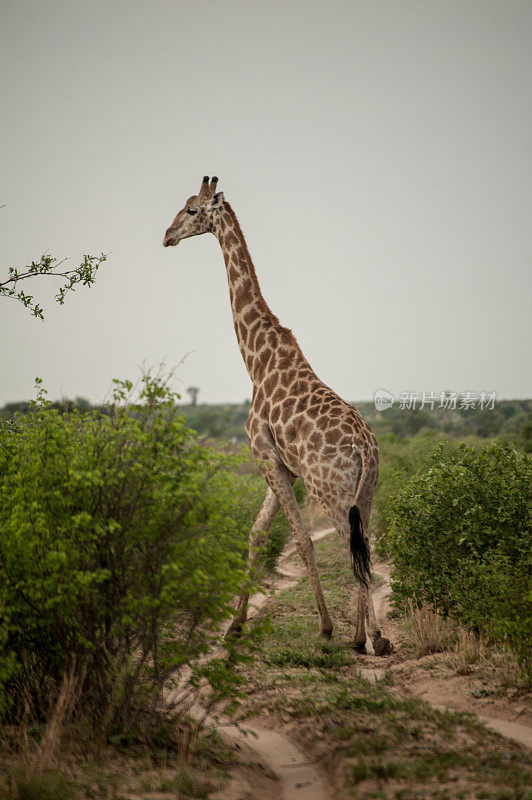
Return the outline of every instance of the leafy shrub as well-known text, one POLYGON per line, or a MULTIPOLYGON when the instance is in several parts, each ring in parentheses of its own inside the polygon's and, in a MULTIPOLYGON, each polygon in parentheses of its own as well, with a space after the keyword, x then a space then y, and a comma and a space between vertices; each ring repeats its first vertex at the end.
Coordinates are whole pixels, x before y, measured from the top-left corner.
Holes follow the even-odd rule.
POLYGON ((238 459, 200 446, 177 412, 174 399, 160 379, 145 378, 137 402, 128 402, 132 384, 116 382, 115 403, 108 413, 75 411, 63 415, 47 405, 42 390, 30 413, 0 427, 0 719, 17 719, 29 702, 36 717, 43 717, 65 674, 76 674, 76 690, 85 714, 109 726, 127 726, 159 702, 168 686, 187 683, 186 665, 192 669, 191 677, 206 676, 219 694, 232 694, 236 679, 231 666, 237 657, 204 659, 222 621, 229 616, 232 599, 242 585, 249 526, 247 515, 240 513, 233 469, 238 459))
MULTIPOLYGON (((438 443, 443 444, 446 453, 456 453, 459 445, 458 440, 449 439, 439 432, 431 430, 422 432, 411 438, 405 438, 392 434, 379 436, 380 463, 378 484, 374 502, 376 537, 376 551, 383 556, 388 553, 387 539, 390 527, 394 498, 408 480, 421 470, 428 469, 431 463, 431 454, 438 443)), ((479 440, 468 439, 473 446, 481 446, 479 440)))
POLYGON ((395 497, 390 516, 389 546, 394 559, 393 596, 396 605, 404 609, 410 599, 432 603, 490 637, 505 641, 515 649, 522 663, 529 666, 529 645, 532 623, 529 587, 530 563, 530 488, 531 468, 529 459, 511 448, 494 443, 476 451, 462 443, 456 454, 448 453, 440 446, 432 454, 432 468, 412 478, 395 497))

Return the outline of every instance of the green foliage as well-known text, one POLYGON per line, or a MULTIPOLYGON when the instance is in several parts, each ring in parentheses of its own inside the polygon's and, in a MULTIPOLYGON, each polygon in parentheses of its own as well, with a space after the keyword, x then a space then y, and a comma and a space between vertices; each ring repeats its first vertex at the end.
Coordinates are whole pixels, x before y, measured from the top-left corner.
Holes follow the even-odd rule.
POLYGON ((0 717, 16 719, 29 701, 36 716, 41 718, 67 672, 76 674, 76 692, 85 712, 111 727, 125 727, 159 702, 165 689, 187 681, 183 669, 190 666, 192 683, 205 676, 219 695, 232 697, 236 686, 235 664, 240 659, 234 648, 215 659, 204 659, 220 625, 230 614, 232 599, 243 583, 249 519, 236 511, 239 501, 233 469, 240 459, 202 447, 180 417, 172 395, 162 380, 146 377, 135 402, 131 400, 132 384, 115 381, 115 403, 108 414, 75 410, 64 415, 47 403, 42 389, 30 412, 0 426, 0 717))
MULTIPOLYGON (((405 438, 392 434, 386 434, 379 437, 379 449, 380 455, 379 478, 374 500, 376 539, 376 552, 383 556, 388 554, 388 545, 387 541, 395 496, 410 478, 420 471, 429 468, 431 461, 431 455, 436 445, 442 444, 446 453, 457 453, 459 445, 458 440, 448 438, 434 430, 426 430, 410 438, 405 438)), ((480 448, 482 440, 470 438, 467 443, 480 448)))
POLYGON ((416 472, 427 465, 429 461, 429 455, 441 437, 431 430, 408 440, 390 433, 379 437, 379 451, 380 459, 378 484, 374 499, 374 505, 376 537, 376 550, 381 555, 387 555, 387 539, 389 531, 392 502, 395 495, 416 472))
POLYGON ((517 653, 522 663, 530 669, 529 641, 532 630, 532 617, 530 589, 530 503, 531 467, 529 459, 512 448, 493 443, 478 451, 461 444, 457 453, 449 453, 440 445, 432 455, 433 467, 411 479, 395 497, 390 514, 391 527, 388 542, 394 560, 393 595, 396 605, 403 609, 409 599, 433 603, 477 630, 509 644, 517 653))
POLYGON ((44 275, 61 277, 67 280, 60 288, 54 299, 63 306, 66 295, 69 291, 75 291, 75 285, 80 284, 91 287, 94 282, 96 273, 101 264, 107 260, 107 256, 103 252, 100 256, 84 255, 81 263, 77 268, 66 270, 57 269, 63 262, 58 262, 57 259, 48 254, 43 254, 38 262, 34 262, 22 269, 10 267, 8 271, 9 277, 0 283, 0 296, 9 297, 21 303, 30 310, 33 316, 44 319, 43 308, 34 300, 33 295, 27 294, 18 285, 22 281, 44 275))
POLYGON ((532 452, 532 415, 529 415, 523 424, 521 430, 521 438, 525 452, 530 453, 532 452))

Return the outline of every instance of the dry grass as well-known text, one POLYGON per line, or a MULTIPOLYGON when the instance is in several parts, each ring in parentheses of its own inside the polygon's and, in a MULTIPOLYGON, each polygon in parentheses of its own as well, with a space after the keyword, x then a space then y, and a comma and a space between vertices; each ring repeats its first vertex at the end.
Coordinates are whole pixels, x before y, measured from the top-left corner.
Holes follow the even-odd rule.
POLYGON ((530 688, 514 653, 498 645, 491 643, 451 617, 446 618, 433 607, 426 604, 418 606, 411 602, 408 608, 408 614, 404 621, 406 633, 416 658, 437 653, 446 653, 445 663, 458 675, 467 675, 473 672, 490 680, 497 691, 509 690, 523 692, 530 688))
POLYGON ((515 655, 512 651, 499 649, 492 654, 492 659, 497 677, 500 681, 503 688, 508 689, 515 689, 525 693, 530 699, 531 687, 528 677, 524 674, 523 669, 519 664, 515 655))
POLYGON ((64 727, 70 719, 79 699, 79 690, 84 680, 84 671, 77 672, 75 662, 70 669, 64 673, 60 688, 55 701, 52 705, 51 709, 38 750, 38 760, 41 765, 51 766, 60 748, 64 727))
POLYGON ((44 726, 35 717, 28 702, 24 724, 0 727, 0 800, 79 800, 83 798, 144 797, 146 791, 154 791, 166 799, 206 797, 224 784, 227 767, 232 763, 230 751, 213 735, 204 735, 196 722, 161 714, 156 728, 126 731, 123 737, 115 736, 111 745, 100 733, 87 728, 82 715, 76 711, 82 678, 73 668, 64 674, 60 687, 48 701, 49 714, 44 726))
POLYGON ((208 797, 224 785, 234 760, 232 752, 213 735, 203 735, 194 722, 189 725, 169 722, 167 730, 161 731, 160 740, 151 743, 139 741, 121 742, 113 745, 98 743, 97 754, 84 752, 83 731, 75 720, 65 730, 64 742, 56 748, 53 758, 42 759, 43 743, 30 742, 28 747, 16 749, 12 739, 9 752, 2 751, 0 757, 0 800, 83 800, 90 798, 108 800, 128 797, 140 800, 146 798, 146 792, 155 793, 162 800, 169 800, 208 797))
POLYGON ((448 663, 458 675, 465 675, 474 672, 477 677, 490 682, 493 693, 509 696, 519 696, 523 698, 530 698, 530 684, 520 665, 514 652, 497 644, 494 645, 477 636, 472 632, 462 627, 458 627, 457 640, 450 655, 448 663))
POLYGON ((406 623, 414 649, 415 655, 419 657, 435 653, 446 652, 451 653, 452 663, 458 674, 466 674, 471 668, 487 658, 489 653, 489 648, 483 638, 451 617, 445 617, 434 607, 424 603, 420 606, 410 601, 406 623))
POLYGON ((11 771, 1 794, 3 800, 72 800, 74 791, 62 774, 56 771, 47 770, 35 764, 26 764, 16 769, 11 771))
POLYGON ((453 664, 457 674, 468 674, 473 666, 479 665, 482 659, 486 659, 487 655, 487 649, 482 639, 472 631, 459 624, 455 632, 456 639, 453 650, 453 664))
POLYGON ((448 650, 453 639, 453 625, 437 610, 425 603, 419 606, 410 601, 408 608, 408 630, 415 654, 418 657, 448 650))
POLYGON ((76 671, 76 667, 74 663, 64 674, 58 691, 50 697, 48 718, 43 727, 36 718, 30 701, 27 697, 25 720, 18 728, 3 729, 2 734, 2 749, 5 754, 10 756, 10 763, 5 775, 5 784, 0 789, 1 797, 10 800, 57 800, 70 798, 73 794, 68 779, 62 774, 60 753, 63 734, 65 726, 70 720, 78 699, 78 690, 83 681, 83 672, 76 671), (35 733, 42 730, 40 738, 35 733))

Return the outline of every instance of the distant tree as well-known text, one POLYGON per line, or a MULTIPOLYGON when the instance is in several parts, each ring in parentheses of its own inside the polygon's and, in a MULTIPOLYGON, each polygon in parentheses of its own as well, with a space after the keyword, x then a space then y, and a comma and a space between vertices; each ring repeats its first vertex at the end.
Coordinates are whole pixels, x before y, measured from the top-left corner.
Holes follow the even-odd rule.
POLYGON ((76 397, 74 402, 74 406, 81 411, 89 411, 92 407, 90 401, 83 397, 76 397))
POLYGON ((517 413, 517 408, 515 403, 507 402, 498 405, 498 409, 499 413, 503 416, 505 420, 510 418, 517 413))
POLYGON ((530 417, 523 423, 521 431, 521 437, 523 441, 524 448, 526 453, 532 453, 532 416, 528 416, 530 417))
POLYGON ((200 387, 190 386, 186 390, 190 397, 190 403, 193 407, 197 406, 197 401, 200 389, 198 388, 200 387))
POLYGON ((60 261, 48 254, 43 254, 40 259, 22 268, 10 267, 8 271, 9 277, 0 282, 0 297, 9 297, 21 303, 28 308, 33 316, 44 319, 43 309, 34 299, 33 295, 27 294, 24 290, 19 288, 19 282, 46 275, 67 279, 55 296, 56 301, 61 305, 63 304, 67 293, 74 290, 76 285, 80 283, 85 286, 90 286, 94 283, 96 273, 100 265, 108 258, 103 252, 100 256, 84 255, 81 264, 73 269, 58 269, 66 260, 60 261))
POLYGON ((4 416, 11 418, 17 413, 26 413, 30 407, 30 401, 19 401, 13 402, 6 403, 2 410, 4 416))

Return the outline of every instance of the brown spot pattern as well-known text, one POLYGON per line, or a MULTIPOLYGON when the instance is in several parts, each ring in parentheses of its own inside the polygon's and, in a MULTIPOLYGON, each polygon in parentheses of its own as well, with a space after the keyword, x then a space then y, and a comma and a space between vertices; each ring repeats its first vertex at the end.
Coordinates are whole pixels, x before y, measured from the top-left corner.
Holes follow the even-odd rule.
MULTIPOLYGON (((281 326, 263 298, 250 255, 237 219, 229 204, 224 202, 211 227, 221 245, 225 260, 234 320, 239 346, 254 387, 253 399, 246 428, 253 452, 272 491, 283 507, 295 536, 297 546, 307 565, 321 618, 322 630, 331 632, 332 626, 324 601, 311 547, 290 485, 296 475, 302 476, 309 492, 318 500, 341 535, 348 541, 350 535, 348 517, 350 507, 356 502, 360 511, 363 528, 367 531, 378 472, 378 447, 373 434, 358 412, 319 380, 303 355, 291 331, 281 326)), ((368 609, 368 630, 371 636, 378 629, 368 593, 357 607, 368 609)), ((355 641, 361 643, 365 638, 364 614, 358 615, 354 605, 355 641)))

